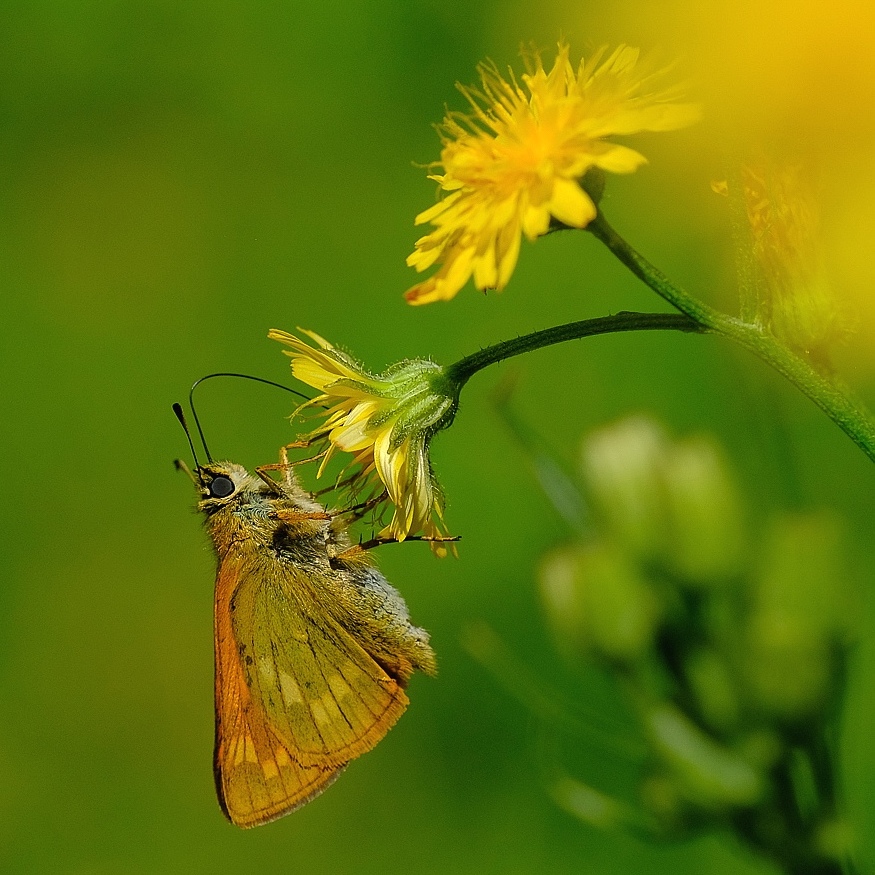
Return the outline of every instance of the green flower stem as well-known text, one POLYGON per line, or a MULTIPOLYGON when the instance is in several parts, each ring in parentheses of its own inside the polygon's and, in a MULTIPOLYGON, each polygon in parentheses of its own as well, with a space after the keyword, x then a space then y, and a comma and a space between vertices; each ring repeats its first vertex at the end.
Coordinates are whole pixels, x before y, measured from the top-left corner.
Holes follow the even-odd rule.
POLYGON ((517 355, 562 342, 596 335, 641 330, 673 330, 702 333, 710 330, 699 321, 684 315, 621 312, 614 315, 578 321, 546 329, 495 344, 466 357, 444 369, 444 377, 459 391, 474 374, 486 367, 517 355))
POLYGON ((875 420, 853 397, 849 390, 817 370, 757 324, 748 323, 719 312, 682 290, 617 234, 601 213, 586 228, 610 249, 613 254, 641 280, 698 325, 701 332, 719 334, 745 347, 782 374, 832 419, 871 460, 875 463, 875 420))

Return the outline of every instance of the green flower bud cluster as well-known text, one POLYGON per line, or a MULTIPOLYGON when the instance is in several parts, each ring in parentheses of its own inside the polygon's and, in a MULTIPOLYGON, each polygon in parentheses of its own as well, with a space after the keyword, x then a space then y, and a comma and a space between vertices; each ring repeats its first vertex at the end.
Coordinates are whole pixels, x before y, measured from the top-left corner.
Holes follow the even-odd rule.
POLYGON ((754 538, 728 464, 718 445, 706 436, 673 439, 656 422, 636 416, 588 436, 580 456, 585 493, 597 523, 589 537, 553 550, 544 559, 539 574, 542 604, 560 650, 572 661, 597 660, 614 674, 628 695, 648 750, 635 816, 626 819, 660 834, 683 834, 704 826, 733 828, 748 842, 775 855, 777 845, 814 860, 826 853, 816 836, 836 833, 832 773, 824 738, 844 676, 845 659, 853 636, 853 608, 837 520, 826 513, 785 514, 760 525, 754 538))

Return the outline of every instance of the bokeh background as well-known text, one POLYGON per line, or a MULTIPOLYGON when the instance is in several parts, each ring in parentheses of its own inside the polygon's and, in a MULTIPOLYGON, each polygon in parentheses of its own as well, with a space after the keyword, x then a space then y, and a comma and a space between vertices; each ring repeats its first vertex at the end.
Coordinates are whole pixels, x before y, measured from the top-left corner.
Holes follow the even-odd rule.
MULTIPOLYGON (((170 464, 188 448, 170 409, 198 376, 228 369, 288 380, 287 361, 265 335, 270 327, 315 329, 377 369, 404 357, 428 355, 447 363, 497 340, 565 321, 627 309, 665 309, 586 234, 555 235, 524 247, 518 270, 503 295, 463 292, 452 303, 409 309, 400 296, 416 277, 403 263, 417 236, 412 218, 435 197, 421 167, 440 151, 433 129, 445 107, 463 108, 454 81, 472 82, 479 59, 517 64, 521 42, 551 51, 561 35, 579 52, 619 41, 662 50, 706 112, 697 128, 635 140, 652 162, 632 177, 610 180, 605 206, 616 227, 670 275, 712 302, 732 307, 733 267, 725 204, 709 188, 753 144, 816 167, 824 212, 824 244, 835 287, 857 315, 860 326, 839 353, 841 371, 870 402, 875 400, 871 242, 875 226, 873 16, 867 3, 641 2, 479 2, 404 0, 286 3, 7 0, 0 10, 0 307, 2 314, 4 491, 0 599, 0 867, 5 872, 129 873, 238 871, 332 873, 773 872, 723 834, 662 846, 590 828, 555 807, 545 791, 537 721, 462 645, 467 628, 485 621, 517 657, 560 695, 616 718, 616 695, 597 673, 570 669, 555 652, 540 615, 533 572, 543 551, 567 537, 560 519, 538 486, 525 453, 496 415, 491 398, 502 379, 515 379, 514 408, 573 467, 581 433, 627 413, 644 410, 660 416, 674 432, 711 431, 723 441, 747 492, 754 528, 773 508, 827 506, 845 517, 864 600, 842 735, 844 782, 863 863, 875 867, 875 606, 871 600, 875 469, 825 417, 758 363, 710 338, 652 334, 605 337, 545 350, 480 374, 467 388, 456 424, 434 443, 435 466, 449 498, 448 523, 463 539, 458 560, 435 560, 424 545, 383 548, 380 564, 433 637, 442 673, 413 680, 410 711, 377 749, 355 763, 329 792, 290 818, 247 833, 226 824, 215 803, 212 779, 212 560, 189 484, 170 464)), ((287 396, 256 384, 215 381, 202 389, 200 412, 214 453, 252 466, 271 461, 290 434, 287 396)), ((562 744, 563 767, 606 792, 628 794, 635 773, 630 763, 571 735, 562 744)))

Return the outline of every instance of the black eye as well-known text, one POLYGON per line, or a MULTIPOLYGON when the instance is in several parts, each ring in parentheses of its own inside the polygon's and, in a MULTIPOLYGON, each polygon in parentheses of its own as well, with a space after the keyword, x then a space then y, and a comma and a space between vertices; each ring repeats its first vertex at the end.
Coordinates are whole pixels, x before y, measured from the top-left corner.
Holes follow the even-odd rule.
POLYGON ((235 490, 235 484, 229 477, 222 475, 218 475, 210 482, 209 486, 210 496, 217 498, 223 498, 232 494, 235 490))

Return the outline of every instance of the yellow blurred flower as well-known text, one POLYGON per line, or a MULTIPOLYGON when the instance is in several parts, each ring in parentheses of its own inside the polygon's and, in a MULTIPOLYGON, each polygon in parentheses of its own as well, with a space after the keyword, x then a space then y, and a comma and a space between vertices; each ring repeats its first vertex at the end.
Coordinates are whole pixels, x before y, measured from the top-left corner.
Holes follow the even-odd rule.
POLYGON ((361 466, 355 478, 358 483, 376 485, 379 492, 385 490, 395 509, 391 522, 380 534, 400 541, 420 533, 426 538, 441 539, 447 535, 442 525, 443 497, 433 474, 429 458, 429 443, 435 432, 449 425, 455 415, 458 399, 439 364, 423 360, 410 360, 393 365, 382 375, 374 376, 353 358, 313 332, 300 331, 315 342, 315 346, 287 332, 273 329, 268 336, 287 345, 294 376, 322 393, 303 406, 326 407, 323 423, 305 437, 308 441, 326 443, 319 475, 336 450, 353 455, 351 464, 361 466))
POLYGON ((458 86, 471 105, 471 113, 449 113, 439 130, 443 144, 440 164, 445 172, 431 176, 448 195, 416 217, 416 225, 431 223, 436 228, 418 241, 406 263, 420 272, 440 263, 437 273, 410 289, 405 296, 412 305, 452 299, 472 275, 478 289, 504 289, 516 265, 522 233, 531 241, 548 231, 553 220, 565 226, 583 228, 596 216, 596 204, 579 182, 591 167, 616 173, 630 173, 647 160, 634 149, 607 141, 606 137, 675 129, 693 122, 699 115, 694 105, 676 102, 677 91, 657 86, 665 70, 654 70, 639 62, 639 50, 622 45, 606 58, 604 46, 575 70, 569 60, 569 45, 560 42, 555 63, 547 73, 538 54, 527 58, 528 72, 522 76, 523 88, 512 73, 506 81, 493 63, 480 64, 481 91, 458 86))

